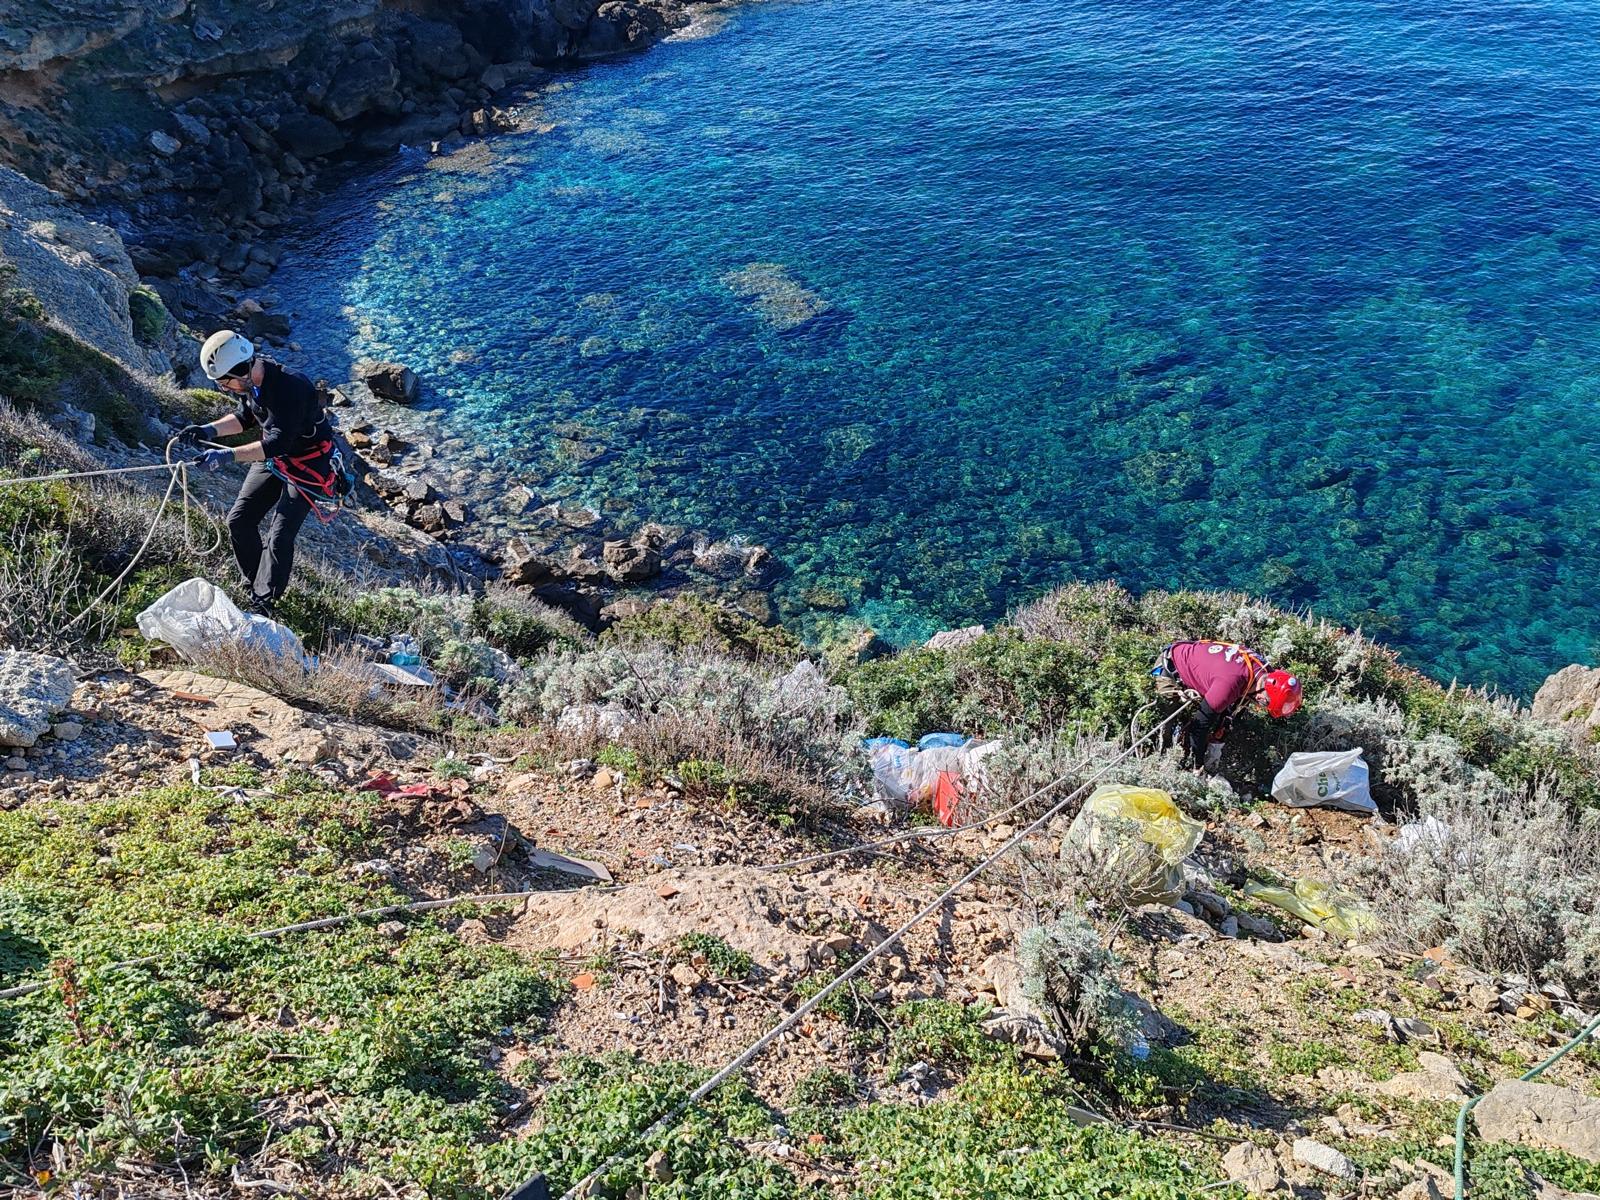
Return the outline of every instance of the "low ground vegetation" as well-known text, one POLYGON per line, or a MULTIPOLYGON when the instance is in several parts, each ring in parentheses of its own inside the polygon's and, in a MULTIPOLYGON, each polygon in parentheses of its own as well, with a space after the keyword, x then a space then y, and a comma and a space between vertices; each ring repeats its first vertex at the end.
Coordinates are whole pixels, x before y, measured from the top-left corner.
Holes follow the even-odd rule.
MULTIPOLYGON (((1504 699, 1428 681, 1364 636, 1236 595, 1181 592, 1136 597, 1109 583, 1061 588, 965 646, 820 667, 791 636, 693 598, 656 607, 596 638, 563 614, 507 588, 469 595, 371 585, 326 564, 309 563, 281 612, 320 657, 320 671, 220 654, 206 667, 320 711, 440 737, 431 777, 462 795, 492 754, 518 771, 606 772, 605 804, 642 791, 769 831, 838 823, 871 793, 860 738, 954 730, 1004 742, 970 815, 996 811, 1060 776, 1084 783, 1164 713, 1149 704, 1148 668, 1162 644, 1186 636, 1246 640, 1306 680, 1307 708, 1290 722, 1240 721, 1222 787, 1180 769, 1171 753, 1140 753, 1105 778, 1161 788, 1236 840, 1275 770, 1293 750, 1363 746, 1388 815, 1446 831, 1412 844, 1329 856, 1330 870, 1377 911, 1388 951, 1441 950, 1452 964, 1593 996, 1600 987, 1600 771, 1593 752, 1504 699), (399 633, 412 635, 443 686, 418 701, 384 695, 364 667, 399 633)), ((318 775, 211 776, 200 786, 133 787, 112 800, 32 802, 0 816, 0 986, 47 980, 44 990, 0 1004, 0 1159, 16 1186, 62 1187, 115 1175, 129 1160, 221 1180, 271 1161, 278 1177, 348 1195, 481 1196, 540 1168, 564 1189, 706 1077, 705 1065, 619 1055, 538 1055, 572 965, 463 940, 458 925, 497 919, 487 908, 254 942, 246 931, 397 901, 412 894, 390 874, 362 869, 401 840, 374 796, 318 775), (113 972, 105 963, 147 955, 156 961, 113 972)), ((1330 952, 1289 986, 1260 968, 1266 1018, 1166 1007, 1182 1036, 1131 1057, 1143 1037, 1123 989, 1132 976, 1162 982, 1157 941, 1137 938, 1071 894, 1071 878, 1039 872, 1038 925, 1014 943, 1025 997, 1070 1055, 1039 1061, 982 1026, 990 1003, 925 995, 887 1002, 893 975, 872 975, 838 992, 818 1015, 849 1071, 821 1067, 776 1099, 736 1084, 655 1145, 668 1169, 648 1175, 651 1195, 789 1197, 808 1190, 790 1158, 797 1133, 820 1171, 859 1198, 1230 1195, 1208 1139, 1166 1140, 1158 1130, 1287 1128, 1349 1089, 1342 1111, 1383 1118, 1412 1141, 1389 1144, 1438 1161, 1450 1106, 1377 1102, 1365 1087, 1417 1067, 1416 1049, 1354 1019, 1379 1006, 1429 1022, 1478 1085, 1531 1064, 1535 1050, 1492 1045, 1422 982, 1380 985, 1330 952), (1080 1126, 1086 1108, 1122 1124, 1080 1126)), ((66 619, 120 571, 155 502, 141 489, 45 483, 0 491, 0 633, 7 644, 143 662, 157 651, 125 633, 138 609, 189 574, 228 574, 195 518, 160 522, 148 557, 97 622, 65 631, 66 619)), ((93 464, 83 450, 35 417, 0 408, 0 469, 12 475, 93 464)), ((659 954, 729 996, 748 984, 755 961, 719 938, 689 934, 659 954)), ((1508 1153, 1484 1147, 1474 1194, 1522 1196, 1508 1153)), ((1530 1151, 1521 1160, 1569 1187, 1598 1183, 1584 1163, 1530 1151)), ((796 983, 783 1005, 814 995, 853 959, 845 953, 796 983)), ((1353 1135, 1342 1143, 1377 1182, 1392 1155, 1353 1135)), ((606 1179, 616 1196, 647 1181, 643 1155, 632 1155, 606 1179)), ((460 837, 439 854, 451 872, 472 873, 478 844, 460 837)), ((0 352, 32 356, 37 341, 13 339, 0 352)))

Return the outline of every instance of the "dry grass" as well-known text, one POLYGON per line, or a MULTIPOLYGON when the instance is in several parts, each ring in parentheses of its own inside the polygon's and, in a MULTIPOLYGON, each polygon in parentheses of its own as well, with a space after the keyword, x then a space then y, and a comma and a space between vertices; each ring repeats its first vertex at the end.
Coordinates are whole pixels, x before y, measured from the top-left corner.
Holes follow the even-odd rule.
POLYGON ((452 707, 467 711, 471 700, 448 701, 441 686, 403 689, 385 684, 368 657, 351 649, 333 649, 317 658, 310 669, 290 658, 266 653, 237 643, 220 645, 198 665, 204 671, 254 687, 298 707, 402 730, 435 733, 452 722, 452 707))

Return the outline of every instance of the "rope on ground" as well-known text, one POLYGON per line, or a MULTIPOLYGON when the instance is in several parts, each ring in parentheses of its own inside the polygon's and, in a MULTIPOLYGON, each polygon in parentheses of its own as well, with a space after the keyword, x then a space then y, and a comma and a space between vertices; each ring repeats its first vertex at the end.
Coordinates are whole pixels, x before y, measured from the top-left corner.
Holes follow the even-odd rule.
POLYGON ((152 541, 176 489, 181 485, 186 546, 192 551, 196 550, 189 515, 192 507, 201 512, 213 527, 214 541, 200 554, 205 556, 215 552, 222 544, 222 528, 203 506, 192 501, 188 475, 189 463, 172 460, 172 451, 176 438, 167 443, 163 463, 75 472, 58 472, 25 477, 0 478, 0 487, 43 482, 56 482, 164 470, 170 473, 169 482, 142 541, 125 568, 74 617, 63 625, 62 632, 73 629, 126 580, 136 567, 152 541))
MULTIPOLYGON (((1073 776, 1067 773, 1007 808, 977 821, 951 828, 940 827, 912 830, 874 841, 763 866, 756 869, 764 871, 782 871, 859 853, 868 853, 893 845, 914 841, 950 837, 978 830, 998 823, 1031 804, 1041 796, 1073 776)), ((1179 716, 1193 701, 1184 700, 1175 711, 1149 731, 1155 733, 1179 716)), ((1137 745, 1150 735, 1133 743, 1137 745)))
MULTIPOLYGON (((383 918, 403 914, 420 913, 470 903, 497 903, 527 899, 534 896, 586 890, 613 891, 617 885, 585 885, 575 888, 538 889, 517 892, 471 894, 370 908, 294 924, 245 933, 245 938, 259 940, 273 939, 290 934, 332 928, 358 920, 383 918)), ((166 954, 152 954, 133 959, 117 961, 95 969, 107 972, 125 970, 153 964, 164 958, 166 954)), ((35 982, 0 991, 0 1000, 16 999, 36 992, 49 986, 47 982, 35 982)))
MULTIPOLYGON (((1060 813, 1065 807, 1184 711, 1185 704, 1097 771, 968 872, 777 1025, 725 1065, 674 1108, 637 1135, 630 1135, 627 1143, 563 1193, 561 1200, 576 1200, 587 1193, 589 1187, 622 1159, 625 1148, 647 1141, 674 1125, 681 1117, 748 1064, 776 1040, 864 970, 875 959, 885 953, 923 920, 939 910, 950 898, 1060 813)), ((1022 803, 1029 803, 1072 776, 1066 774, 1040 788, 1022 803)), ((508 1192, 507 1197, 515 1197, 523 1185, 508 1192)))
MULTIPOLYGON (((1484 1097, 1480 1095, 1468 1099, 1460 1109, 1456 1125, 1454 1167, 1454 1189, 1455 1200, 1465 1200, 1465 1151, 1467 1118, 1471 1111, 1484 1097)), ((1600 1014, 1597 1014, 1579 1033, 1549 1057, 1519 1077, 1519 1081, 1531 1081, 1600 1030, 1600 1014)))

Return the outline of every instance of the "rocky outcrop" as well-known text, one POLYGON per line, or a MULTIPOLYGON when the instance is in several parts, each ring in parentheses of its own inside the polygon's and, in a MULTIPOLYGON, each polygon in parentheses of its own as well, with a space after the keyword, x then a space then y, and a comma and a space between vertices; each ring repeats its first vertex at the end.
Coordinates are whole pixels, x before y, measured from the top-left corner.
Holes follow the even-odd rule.
POLYGON ((544 65, 641 49, 688 20, 684 0, 472 0, 430 11, 401 0, 270 0, 241 9, 223 0, 110 0, 90 5, 58 0, 0 0, 0 158, 73 198, 119 214, 118 224, 139 244, 136 257, 145 273, 203 278, 206 265, 251 285, 266 277, 258 262, 226 263, 230 245, 255 240, 282 221, 298 192, 315 181, 320 159, 354 149, 372 153, 489 133, 515 119, 489 104, 498 90, 530 78, 544 65))
POLYGON ((0 746, 30 747, 50 728, 53 717, 65 710, 71 701, 75 680, 71 666, 63 660, 47 655, 17 651, 0 651, 0 746))
POLYGON ((0 262, 14 270, 14 276, 0 265, 0 286, 20 286, 36 297, 53 320, 86 344, 98 348, 133 369, 157 374, 171 369, 171 362, 159 349, 140 343, 129 302, 141 282, 120 237, 111 228, 77 214, 56 194, 9 169, 0 166, 0 262))
POLYGON ((1532 703, 1532 714, 1536 717, 1567 726, 1581 733, 1600 729, 1600 669, 1573 664, 1549 676, 1537 691, 1532 703))
POLYGON ((1515 1080, 1500 1082, 1472 1109, 1478 1132, 1485 1140, 1509 1142, 1566 1153, 1590 1162, 1600 1163, 1600 1099, 1554 1085, 1515 1080))

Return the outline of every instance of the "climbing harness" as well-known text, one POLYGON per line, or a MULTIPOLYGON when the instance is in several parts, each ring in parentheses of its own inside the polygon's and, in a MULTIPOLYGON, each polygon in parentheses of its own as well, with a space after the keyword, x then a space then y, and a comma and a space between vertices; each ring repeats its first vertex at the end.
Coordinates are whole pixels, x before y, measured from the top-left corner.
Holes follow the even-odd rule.
POLYGON ((303 498, 320 523, 329 524, 335 519, 354 487, 354 475, 340 446, 333 436, 318 443, 317 448, 302 455, 278 457, 266 460, 267 469, 303 498))

